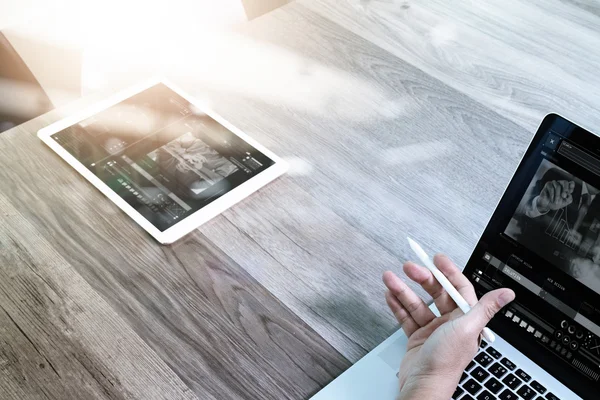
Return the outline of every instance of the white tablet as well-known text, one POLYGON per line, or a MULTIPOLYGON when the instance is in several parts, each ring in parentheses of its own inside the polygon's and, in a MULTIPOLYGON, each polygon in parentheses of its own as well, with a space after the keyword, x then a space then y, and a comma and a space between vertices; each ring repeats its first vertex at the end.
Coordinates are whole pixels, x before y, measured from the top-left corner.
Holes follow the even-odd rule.
POLYGON ((37 136, 162 244, 172 243, 284 173, 287 168, 286 163, 245 134, 167 81, 158 79, 127 90, 40 130, 37 136))

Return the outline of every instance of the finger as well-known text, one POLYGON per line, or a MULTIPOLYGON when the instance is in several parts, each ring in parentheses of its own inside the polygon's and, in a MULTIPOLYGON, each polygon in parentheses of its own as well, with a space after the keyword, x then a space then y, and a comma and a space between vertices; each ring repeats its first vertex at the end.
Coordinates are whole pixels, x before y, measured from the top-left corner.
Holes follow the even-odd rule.
POLYGON ((538 197, 541 199, 548 200, 550 199, 549 194, 549 186, 550 185, 546 184, 541 191, 538 197))
POLYGON ((456 320, 464 333, 469 336, 477 337, 483 329, 500 309, 515 299, 515 293, 509 289, 498 289, 493 291, 486 293, 468 313, 460 317, 456 320))
POLYGON ((560 185, 555 181, 552 182, 553 194, 552 201, 554 204, 558 201, 560 192, 560 185))
POLYGON ((566 180, 562 180, 558 182, 560 185, 560 198, 563 200, 565 200, 569 194, 568 183, 566 180))
POLYGON ((452 299, 428 269, 411 262, 405 263, 403 269, 407 276, 414 281, 420 284, 423 288, 434 300, 436 306, 442 315, 452 311, 457 307, 452 299))
POLYGON ((470 305, 474 305, 477 301, 477 297, 473 286, 466 276, 462 272, 448 257, 442 254, 437 254, 434 258, 434 263, 443 274, 447 277, 450 282, 457 290, 467 302, 470 305))
POLYGON ((410 337, 416 340, 416 341, 423 340, 423 342, 427 340, 435 330, 445 323, 451 320, 456 318, 453 313, 449 313, 441 316, 432 321, 431 323, 420 329, 410 337))
POLYGON ((554 187, 553 182, 549 182, 548 187, 548 195, 549 203, 552 204, 554 200, 554 194, 555 190, 554 187))
POLYGON ((573 197, 571 193, 568 193, 568 195, 566 199, 565 200, 565 206, 566 206, 570 205, 573 201, 573 197))
POLYGON ((569 184, 569 192, 572 193, 573 193, 575 187, 575 183, 574 181, 570 181, 569 184))
POLYGON ((422 299, 411 290, 400 278, 390 271, 386 271, 383 276, 383 280, 386 286, 390 291, 398 300, 403 307, 408 311, 413 319, 419 326, 423 326, 427 324, 436 317, 431 310, 426 306, 422 299))
POLYGON ((405 310, 395 296, 391 294, 391 292, 387 289, 385 296, 388 306, 401 326, 405 333, 407 337, 410 337, 419 327, 415 321, 412 318, 406 309, 405 310))

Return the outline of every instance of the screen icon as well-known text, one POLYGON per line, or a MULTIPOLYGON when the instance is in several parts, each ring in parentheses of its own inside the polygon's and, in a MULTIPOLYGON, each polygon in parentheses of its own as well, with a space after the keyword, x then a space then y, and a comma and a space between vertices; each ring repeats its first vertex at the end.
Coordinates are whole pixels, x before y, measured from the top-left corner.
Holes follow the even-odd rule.
POLYGON ((546 141, 544 145, 546 147, 552 150, 554 150, 556 149, 558 145, 560 140, 558 136, 554 134, 550 133, 547 137, 546 141))

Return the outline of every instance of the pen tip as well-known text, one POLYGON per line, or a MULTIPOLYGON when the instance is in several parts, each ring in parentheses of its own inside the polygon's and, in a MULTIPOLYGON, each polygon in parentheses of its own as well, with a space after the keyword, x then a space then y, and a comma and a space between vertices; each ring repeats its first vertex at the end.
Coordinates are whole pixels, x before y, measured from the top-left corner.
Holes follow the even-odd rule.
POLYGON ((416 251, 415 249, 421 248, 420 247, 414 240, 407 236, 407 239, 411 248, 416 251))

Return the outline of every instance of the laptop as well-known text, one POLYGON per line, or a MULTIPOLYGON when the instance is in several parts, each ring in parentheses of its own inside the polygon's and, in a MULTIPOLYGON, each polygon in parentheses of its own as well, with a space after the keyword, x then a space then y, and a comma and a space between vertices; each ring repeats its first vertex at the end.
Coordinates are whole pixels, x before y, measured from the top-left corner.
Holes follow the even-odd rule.
MULTIPOLYGON (((516 300, 500 311, 488 325, 497 336, 495 343, 483 342, 477 354, 464 372, 452 398, 458 400, 524 399, 545 400, 600 399, 600 222, 600 138, 557 114, 550 114, 543 120, 464 269, 464 273, 473 284, 479 297, 495 288, 508 287, 516 291, 516 300), (553 198, 558 184, 567 195, 553 198)), ((399 391, 397 372, 406 347, 407 338, 402 331, 398 331, 314 396, 314 400, 343 399, 350 400, 395 399, 399 391)))

